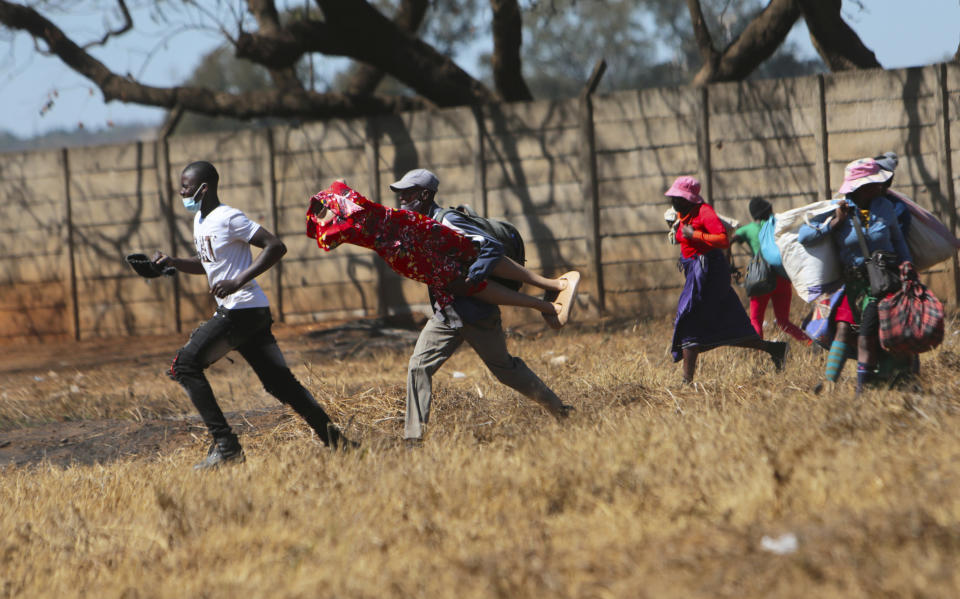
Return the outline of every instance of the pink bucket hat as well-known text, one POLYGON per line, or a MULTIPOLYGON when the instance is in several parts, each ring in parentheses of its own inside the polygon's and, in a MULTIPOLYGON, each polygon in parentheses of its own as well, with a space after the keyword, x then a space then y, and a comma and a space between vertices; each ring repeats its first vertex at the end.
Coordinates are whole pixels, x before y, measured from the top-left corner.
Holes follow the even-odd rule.
POLYGON ((843 183, 838 191, 839 195, 846 195, 867 184, 872 183, 882 183, 887 181, 893 176, 892 172, 882 169, 875 159, 871 158, 862 158, 849 163, 845 168, 843 183))
POLYGON ((704 199, 700 195, 701 186, 698 180, 691 176, 681 176, 676 178, 672 185, 664 195, 668 197, 680 197, 696 204, 700 204, 704 203, 704 199))

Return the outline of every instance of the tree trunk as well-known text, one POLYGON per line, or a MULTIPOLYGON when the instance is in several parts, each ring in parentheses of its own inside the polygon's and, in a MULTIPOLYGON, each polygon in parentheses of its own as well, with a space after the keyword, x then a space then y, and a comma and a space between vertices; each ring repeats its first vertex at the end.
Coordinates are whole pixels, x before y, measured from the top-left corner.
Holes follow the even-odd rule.
POLYGON ((701 4, 699 0, 687 0, 687 5, 691 20, 696 42, 704 65, 701 69, 708 68, 711 72, 715 70, 721 54, 716 50, 710 31, 706 24, 706 20, 703 13, 701 4))
MULTIPOLYGON (((362 95, 374 93, 386 74, 383 70, 375 66, 364 63, 357 63, 351 68, 343 88, 346 93, 362 95)), ((428 0, 403 0, 393 20, 394 24, 400 29, 408 32, 412 35, 416 33, 422 23, 428 7, 428 0)))
MULTIPOLYGON (((772 0, 765 9, 749 23, 742 33, 714 60, 705 62, 692 81, 693 85, 701 85, 712 82, 741 80, 745 78, 773 54, 783 42, 793 25, 801 15, 801 11, 798 0, 772 0)), ((699 2, 695 0, 688 0, 688 5, 696 4, 699 10, 699 2)), ((702 44, 701 35, 697 33, 698 44, 702 44)), ((697 15, 691 14, 691 18, 695 19, 697 15)), ((702 56, 705 51, 701 48, 702 56)))
POLYGON ((810 34, 814 46, 831 71, 881 67, 874 53, 863 44, 856 32, 846 24, 841 15, 842 0, 799 0, 810 34))
POLYGON ((364 0, 317 0, 325 16, 324 38, 313 36, 305 38, 290 28, 303 51, 320 48, 324 53, 347 56, 376 66, 410 87, 418 93, 439 106, 454 106, 493 102, 498 99, 481 83, 470 76, 448 57, 441 54, 428 44, 399 28, 364 0))
POLYGON ((492 28, 494 47, 492 58, 492 68, 495 85, 498 93, 505 101, 526 101, 534 99, 522 75, 522 62, 520 54, 522 42, 522 15, 516 0, 490 0, 493 15, 492 28))
MULTIPOLYGON (((248 7, 257 22, 260 31, 270 35, 275 35, 280 29, 279 15, 272 0, 247 0, 248 7)), ((276 87, 291 92, 302 91, 304 87, 297 77, 294 66, 288 66, 282 68, 270 69, 269 73, 276 87)))
POLYGON ((486 87, 457 66, 453 61, 422 41, 402 30, 363 0, 317 0, 324 14, 325 21, 293 21, 274 36, 260 33, 242 33, 236 41, 236 55, 271 68, 278 68, 292 65, 306 52, 318 52, 329 55, 345 56, 373 65, 404 83, 436 105, 453 106, 492 102, 498 100, 486 87))

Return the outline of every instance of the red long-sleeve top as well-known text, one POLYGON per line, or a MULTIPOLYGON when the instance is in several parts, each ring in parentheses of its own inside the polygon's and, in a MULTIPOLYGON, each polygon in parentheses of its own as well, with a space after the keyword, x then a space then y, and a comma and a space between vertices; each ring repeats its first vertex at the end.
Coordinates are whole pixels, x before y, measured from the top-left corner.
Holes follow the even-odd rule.
POLYGON ((707 204, 698 204, 689 212, 685 215, 678 215, 680 224, 677 229, 676 238, 681 247, 682 257, 689 258, 703 254, 714 249, 725 249, 729 247, 730 243, 724 226, 711 206, 707 204), (683 236, 682 229, 684 225, 691 225, 694 230, 693 238, 689 240, 683 236))

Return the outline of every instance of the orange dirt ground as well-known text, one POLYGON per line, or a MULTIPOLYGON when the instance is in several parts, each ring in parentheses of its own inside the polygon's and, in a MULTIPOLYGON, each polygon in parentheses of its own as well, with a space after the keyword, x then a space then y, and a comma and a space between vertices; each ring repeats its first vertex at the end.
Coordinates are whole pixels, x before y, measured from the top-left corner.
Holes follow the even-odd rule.
MULTIPOLYGON (((199 416, 189 415, 178 419, 134 421, 130 420, 84 420, 59 422, 0 430, 0 466, 46 463, 58 465, 98 463, 125 457, 171 451, 206 433, 199 416)), ((58 371, 74 372, 110 364, 119 369, 148 369, 153 373, 172 358, 186 340, 188 332, 151 337, 135 337, 7 346, 0 346, 0 376, 23 375, 42 377, 58 371)), ((385 323, 375 320, 362 320, 336 326, 318 325, 274 326, 274 332, 285 354, 320 351, 342 357, 377 348, 413 346, 419 327, 417 323, 385 323)), ((280 403, 269 409, 227 414, 239 434, 256 436, 259 431, 271 430, 290 416, 280 403)))

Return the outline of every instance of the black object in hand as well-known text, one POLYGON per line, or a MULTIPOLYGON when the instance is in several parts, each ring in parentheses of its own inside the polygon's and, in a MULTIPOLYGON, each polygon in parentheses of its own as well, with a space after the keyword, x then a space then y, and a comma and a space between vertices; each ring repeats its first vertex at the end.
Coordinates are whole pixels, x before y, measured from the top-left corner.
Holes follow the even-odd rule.
POLYGON ((125 258, 126 262, 130 265, 137 274, 145 278, 156 278, 164 275, 169 276, 173 276, 176 272, 176 268, 172 266, 162 266, 151 260, 146 254, 138 253, 130 253, 125 258))

